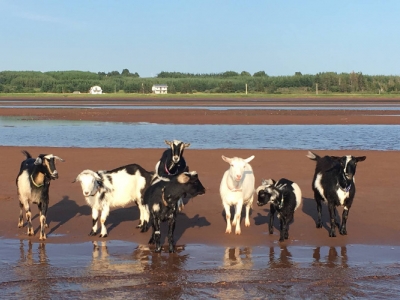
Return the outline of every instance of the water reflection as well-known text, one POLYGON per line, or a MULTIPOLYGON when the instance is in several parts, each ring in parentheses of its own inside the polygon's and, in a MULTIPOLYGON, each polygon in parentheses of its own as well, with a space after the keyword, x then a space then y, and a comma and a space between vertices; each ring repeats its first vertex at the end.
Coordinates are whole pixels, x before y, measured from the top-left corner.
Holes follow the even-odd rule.
POLYGON ((347 268, 348 266, 347 248, 345 246, 341 246, 343 247, 340 247, 340 256, 337 251, 336 247, 329 247, 328 253, 321 259, 321 247, 316 247, 313 251, 313 260, 314 258, 313 265, 316 266, 325 266, 331 268, 340 267, 347 268))
POLYGON ((0 248, 0 272, 2 276, 0 280, 0 299, 7 299, 118 298, 143 297, 151 299, 203 298, 231 299, 238 298, 263 298, 266 294, 273 298, 329 298, 364 297, 373 295, 386 298, 398 292, 397 284, 399 271, 398 259, 399 247, 352 245, 337 247, 284 246, 266 247, 224 247, 205 245, 187 245, 177 248, 177 253, 169 254, 167 248, 161 253, 155 253, 148 246, 115 240, 70 244, 33 243, 29 240, 11 240, 1 239, 0 248))
POLYGON ((252 248, 248 247, 232 247, 234 248, 227 247, 225 250, 224 254, 223 263, 223 267, 227 269, 250 269, 253 267, 252 254, 252 248))
POLYGON ((276 247, 270 247, 269 252, 269 264, 268 262, 269 267, 273 269, 276 268, 289 268, 293 266, 292 255, 291 253, 286 246, 280 246, 282 247, 278 247, 279 251, 276 250, 276 247))
POLYGON ((53 284, 49 278, 51 278, 51 267, 49 263, 50 261, 46 252, 46 243, 38 243, 35 251, 33 244, 30 240, 28 241, 27 250, 23 240, 20 240, 20 257, 18 263, 18 267, 15 268, 16 277, 22 279, 19 285, 19 290, 15 292, 22 297, 20 298, 29 298, 50 299, 52 295, 53 284))
POLYGON ((83 288, 95 291, 99 291, 114 290, 120 288, 134 287, 139 289, 143 289, 144 296, 152 299, 167 298, 165 299, 178 298, 182 295, 185 279, 187 275, 184 271, 188 254, 183 255, 179 253, 183 251, 184 247, 180 246, 176 247, 177 252, 173 254, 165 253, 154 253, 154 249, 150 249, 147 245, 138 245, 130 255, 119 253, 110 253, 107 241, 98 242, 94 240, 93 247, 92 260, 88 272, 92 278, 94 277, 98 279, 83 283, 83 288), (105 286, 104 278, 107 278, 107 285, 105 286), (146 287, 151 285, 151 289, 146 287))

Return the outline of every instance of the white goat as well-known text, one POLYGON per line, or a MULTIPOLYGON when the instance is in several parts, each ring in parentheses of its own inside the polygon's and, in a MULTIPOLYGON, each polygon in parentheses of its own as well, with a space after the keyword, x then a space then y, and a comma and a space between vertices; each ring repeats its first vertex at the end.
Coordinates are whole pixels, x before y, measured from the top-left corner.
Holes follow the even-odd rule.
POLYGON ((87 203, 92 209, 92 216, 93 226, 89 235, 93 236, 97 234, 97 222, 101 211, 100 224, 101 222, 101 232, 100 237, 107 237, 107 230, 105 226, 105 222, 111 207, 123 207, 133 202, 137 204, 140 212, 140 221, 138 227, 143 226, 144 221, 149 222, 149 212, 147 206, 143 205, 143 195, 148 186, 152 183, 156 176, 153 172, 148 172, 138 165, 132 164, 109 171, 103 171, 95 172, 91 170, 83 170, 73 182, 80 181, 83 194, 87 203))
POLYGON ((226 162, 230 164, 230 168, 224 173, 220 187, 220 193, 225 211, 227 224, 226 233, 231 233, 231 218, 230 207, 234 205, 235 207, 235 214, 232 225, 236 227, 235 234, 241 234, 240 221, 243 204, 246 205, 246 210, 245 225, 246 227, 250 226, 249 213, 250 209, 252 206, 255 187, 255 179, 254 174, 249 162, 254 159, 254 155, 246 159, 236 157, 232 158, 229 158, 222 155, 222 159, 226 162))

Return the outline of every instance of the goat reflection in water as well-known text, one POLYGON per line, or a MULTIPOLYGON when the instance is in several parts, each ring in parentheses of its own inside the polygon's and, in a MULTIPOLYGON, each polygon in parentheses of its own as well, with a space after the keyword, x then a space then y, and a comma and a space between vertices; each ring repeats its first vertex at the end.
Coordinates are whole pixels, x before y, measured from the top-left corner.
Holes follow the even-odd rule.
POLYGON ((252 248, 248 247, 241 248, 239 247, 227 247, 225 250, 224 254, 223 267, 229 269, 250 269, 253 267, 252 254, 252 248))
POLYGON ((17 278, 19 278, 21 283, 18 285, 19 289, 14 295, 20 299, 27 298, 52 299, 52 291, 54 287, 51 281, 46 279, 51 277, 51 268, 46 251, 46 244, 44 243, 33 244, 29 239, 27 249, 24 240, 20 240, 20 259, 18 260, 18 264, 22 268, 14 268, 17 278))
MULTIPOLYGON (((313 265, 316 266, 338 267, 342 267, 346 268, 348 267, 348 263, 347 248, 343 246, 344 247, 340 247, 340 254, 339 256, 338 252, 335 247, 329 247, 329 249, 327 254, 323 260, 321 260, 321 247, 316 247, 313 252, 313 265)), ((327 247, 322 247, 325 248, 327 247)))
POLYGON ((110 254, 106 241, 93 242, 93 254, 92 261, 89 272, 94 273, 90 275, 97 277, 101 274, 107 278, 106 287, 104 281, 100 280, 91 281, 85 284, 87 288, 104 292, 107 289, 113 290, 122 286, 129 287, 135 286, 137 294, 143 292, 142 296, 151 299, 171 299, 178 298, 183 292, 185 282, 180 281, 185 270, 185 266, 188 255, 179 255, 184 247, 177 247, 177 253, 170 255, 164 255, 156 254, 146 245, 140 245, 136 247, 131 255, 110 254))

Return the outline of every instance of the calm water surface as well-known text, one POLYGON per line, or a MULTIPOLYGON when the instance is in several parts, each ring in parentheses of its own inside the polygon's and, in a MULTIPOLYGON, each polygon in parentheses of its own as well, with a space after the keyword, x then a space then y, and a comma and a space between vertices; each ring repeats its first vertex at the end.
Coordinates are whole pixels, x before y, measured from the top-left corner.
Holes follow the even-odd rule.
POLYGON ((98 147, 117 148, 161 148, 165 139, 177 139, 191 142, 191 147, 195 149, 292 149, 338 150, 342 149, 355 150, 400 150, 400 125, 187 125, 136 123, 98 122, 84 121, 22 120, 18 118, 0 117, 0 140, 2 146, 41 146, 94 148, 98 147))
POLYGON ((78 244, 57 244, 35 243, 25 240, 12 240, 2 239, 0 246, 0 271, 2 275, 0 279, 0 298, 5 299, 27 299, 108 298, 119 299, 137 297, 146 297, 150 299, 200 299, 211 298, 226 299, 263 298, 296 299, 300 298, 325 299, 339 299, 343 297, 368 298, 392 298, 400 294, 400 266, 398 258, 400 247, 380 246, 350 245, 343 247, 288 247, 284 246, 264 247, 224 247, 201 245, 190 245, 180 246, 178 252, 174 254, 165 253, 155 254, 146 246, 121 241, 93 242, 78 244))
POLYGON ((365 104, 358 106, 357 105, 351 106, 345 105, 339 106, 331 105, 309 106, 305 105, 289 106, 221 106, 166 106, 128 105, 98 104, 91 104, 87 105, 82 105, 0 105, 1 108, 30 108, 34 109, 41 108, 56 108, 60 109, 64 108, 85 109, 129 109, 136 110, 175 109, 192 109, 215 110, 219 111, 220 110, 357 110, 400 111, 400 106, 386 105, 371 105, 365 104))

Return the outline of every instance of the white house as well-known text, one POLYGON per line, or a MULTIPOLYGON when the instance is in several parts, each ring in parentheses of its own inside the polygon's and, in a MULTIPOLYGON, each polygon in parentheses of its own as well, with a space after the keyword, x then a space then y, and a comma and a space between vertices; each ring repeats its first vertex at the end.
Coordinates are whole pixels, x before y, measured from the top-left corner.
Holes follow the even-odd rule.
POLYGON ((94 86, 90 88, 89 93, 92 94, 102 94, 102 90, 100 86, 94 86))
POLYGON ((167 94, 167 90, 168 86, 165 84, 154 84, 152 87, 152 92, 156 94, 167 94))

